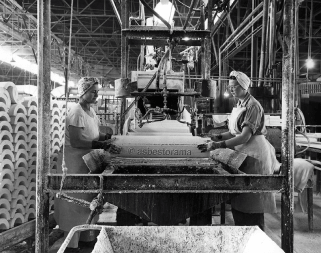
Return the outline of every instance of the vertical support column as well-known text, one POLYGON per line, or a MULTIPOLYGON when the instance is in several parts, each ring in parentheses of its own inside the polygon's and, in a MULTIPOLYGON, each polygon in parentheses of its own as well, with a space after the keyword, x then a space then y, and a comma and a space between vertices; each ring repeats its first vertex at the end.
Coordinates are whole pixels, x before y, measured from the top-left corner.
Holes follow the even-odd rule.
MULTIPOLYGON (((129 51, 128 38, 122 34, 121 39, 121 79, 125 79, 128 77, 129 57, 129 51)), ((129 27, 129 1, 125 0, 121 0, 121 29, 128 29, 129 27)), ((126 98, 122 96, 121 101, 121 115, 123 115, 126 109, 126 98)), ((124 122, 125 121, 125 117, 120 116, 120 132, 122 135, 124 122)))
MULTIPOLYGON (((299 9, 299 5, 297 1, 295 3, 295 25, 296 37, 295 41, 296 47, 295 45, 296 51, 296 55, 299 56, 299 39, 299 31, 298 27, 299 21, 299 13, 298 15, 299 9)), ((301 95, 300 91, 299 84, 296 80, 295 83, 295 106, 298 106, 300 109, 301 107, 301 95)), ((295 80, 298 78, 299 70, 299 57, 296 57, 295 64, 295 69, 296 73, 295 80)))
POLYGON ((49 249, 49 194, 45 192, 46 181, 46 177, 48 173, 50 164, 50 114, 50 97, 51 85, 50 80, 51 42, 50 9, 51 0, 37 1, 37 25, 38 41, 37 45, 38 51, 38 78, 37 82, 38 90, 38 97, 37 134, 37 170, 36 175, 37 179, 36 186, 36 236, 35 241, 36 245, 35 252, 47 253, 49 249))
POLYGON ((293 170, 294 148, 294 95, 295 71, 295 32, 295 2, 298 1, 289 0, 285 0, 284 3, 283 30, 284 41, 283 54, 282 93, 282 172, 286 177, 284 185, 284 192, 282 193, 281 212, 281 235, 282 249, 288 253, 293 253, 293 212, 294 208, 293 199, 293 170))

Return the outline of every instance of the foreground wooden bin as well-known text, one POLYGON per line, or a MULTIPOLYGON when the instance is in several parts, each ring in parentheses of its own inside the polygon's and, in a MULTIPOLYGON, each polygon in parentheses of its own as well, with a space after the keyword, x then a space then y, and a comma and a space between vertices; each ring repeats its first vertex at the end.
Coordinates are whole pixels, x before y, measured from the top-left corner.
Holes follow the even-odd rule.
POLYGON ((126 252, 139 253, 143 252, 147 253, 152 252, 163 253, 167 252, 188 253, 198 252, 207 253, 213 252, 218 253, 230 253, 234 252, 243 253, 278 253, 285 252, 261 230, 256 226, 176 226, 117 226, 82 225, 74 227, 70 232, 58 252, 63 253, 74 233, 78 231, 93 230, 100 230, 100 234, 97 238, 97 242, 92 252, 97 253, 121 253, 126 252))

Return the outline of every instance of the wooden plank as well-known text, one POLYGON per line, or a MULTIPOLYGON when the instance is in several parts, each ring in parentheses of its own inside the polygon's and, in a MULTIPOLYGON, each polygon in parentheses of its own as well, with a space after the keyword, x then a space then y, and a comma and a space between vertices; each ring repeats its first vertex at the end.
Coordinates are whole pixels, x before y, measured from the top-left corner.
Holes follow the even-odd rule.
MULTIPOLYGON (((217 175, 213 174, 201 175, 186 175, 182 174, 164 175, 126 175, 118 174, 102 175, 74 174, 67 176, 63 188, 65 192, 94 192, 98 193, 102 188, 103 192, 120 193, 215 193, 219 192, 224 193, 237 193, 260 192, 278 191, 283 190, 284 176, 278 175, 227 175, 217 175)), ((48 175, 48 180, 47 189, 56 192, 60 189, 61 174, 48 175)))

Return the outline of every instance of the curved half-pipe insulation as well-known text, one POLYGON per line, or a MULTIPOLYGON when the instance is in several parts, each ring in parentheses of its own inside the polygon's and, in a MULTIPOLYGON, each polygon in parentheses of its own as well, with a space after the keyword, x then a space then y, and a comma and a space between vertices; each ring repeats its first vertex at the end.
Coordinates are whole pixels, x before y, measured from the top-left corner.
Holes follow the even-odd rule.
POLYGON ((26 107, 24 108, 28 108, 32 106, 36 106, 37 108, 37 98, 32 96, 30 97, 25 97, 23 102, 21 103, 26 107))
POLYGON ((29 116, 33 115, 37 115, 37 107, 35 106, 31 106, 28 108, 27 115, 29 116))
POLYGON ((25 197, 26 196, 21 195, 17 196, 17 198, 13 199, 12 200, 10 206, 10 208, 14 208, 19 204, 20 204, 25 207, 27 206, 27 201, 25 197))
POLYGON ((12 144, 13 140, 13 136, 12 133, 11 133, 7 130, 1 130, 0 133, 0 142, 6 140, 10 141, 12 144))
POLYGON ((26 123, 27 125, 28 126, 33 123, 37 124, 37 115, 33 114, 32 114, 28 116, 28 119, 26 123))
POLYGON ((10 191, 6 188, 0 188, 0 199, 5 199, 9 201, 9 203, 10 203, 12 199, 12 195, 10 191))
POLYGON ((36 194, 34 191, 34 193, 28 196, 26 201, 27 201, 28 204, 31 200, 35 200, 36 202, 36 194))
POLYGON ((0 119, 0 131, 4 131, 5 130, 11 133, 13 132, 13 130, 11 124, 7 121, 1 121, 0 119))
POLYGON ((8 140, 1 140, 0 143, 0 153, 4 152, 2 151, 8 149, 12 151, 14 151, 14 146, 13 148, 12 142, 11 142, 8 140))
POLYGON ((29 133, 32 132, 37 132, 37 123, 32 122, 30 123, 29 124, 27 132, 29 133))
POLYGON ((54 107, 51 112, 51 114, 52 116, 57 115, 59 118, 61 115, 61 113, 59 108, 58 107, 54 107))
POLYGON ((0 183, 3 180, 7 179, 11 181, 14 181, 15 177, 14 176, 14 172, 10 169, 3 169, 5 170, 1 170, 0 173, 0 183))
POLYGON ((27 162, 29 159, 29 152, 28 154, 29 151, 24 150, 26 149, 20 149, 16 152, 15 153, 15 158, 16 162, 19 158, 24 158, 27 162))
POLYGON ((23 113, 21 114, 27 115, 27 111, 25 107, 24 107, 22 103, 17 103, 19 104, 12 104, 9 109, 8 113, 10 116, 14 116, 18 114, 19 113, 23 113))
POLYGON ((17 104, 19 101, 18 92, 14 83, 12 82, 0 82, 0 87, 6 89, 8 92, 10 97, 11 103, 12 104, 17 104))
POLYGON ((32 156, 34 157, 29 157, 28 166, 29 170, 28 168, 28 174, 29 172, 29 171, 34 169, 36 165, 36 157, 32 156))
POLYGON ((51 118, 51 120, 50 124, 52 125, 56 124, 60 126, 60 124, 61 120, 59 116, 55 115, 54 114, 51 118))
POLYGON ((37 149, 37 141, 33 139, 31 140, 30 141, 28 144, 29 150, 30 151, 33 149, 37 149))
POLYGON ((8 113, 4 111, 0 110, 0 121, 5 121, 10 122, 10 117, 8 113))
POLYGON ((3 219, 10 220, 11 218, 10 214, 8 209, 1 208, 0 211, 0 219, 3 219))
POLYGON ((36 166, 34 165, 30 167, 29 166, 28 173, 28 178, 33 177, 31 176, 36 175, 36 166))
POLYGON ((51 137, 52 141, 54 139, 61 139, 61 135, 59 131, 58 130, 54 130, 53 132, 52 130, 51 137))
POLYGON ((22 204, 18 204, 13 208, 11 208, 10 213, 11 219, 14 218, 17 213, 19 213, 23 215, 23 217, 26 211, 26 209, 22 204))
POLYGON ((11 120, 10 121, 11 125, 15 125, 19 122, 23 122, 23 123, 27 124, 27 118, 25 114, 21 113, 17 113, 17 114, 11 116, 10 114, 10 116, 11 120))
POLYGON ((3 198, 1 198, 0 201, 0 208, 4 208, 5 209, 10 210, 11 206, 9 201, 7 199, 3 198))
POLYGON ((34 148, 30 150, 28 154, 29 158, 29 159, 33 157, 35 157, 36 159, 37 153, 37 149, 34 149, 34 148))
POLYGON ((8 149, 4 149, 2 152, 1 154, 0 152, 0 161, 5 160, 3 159, 8 159, 12 161, 12 162, 16 162, 15 161, 14 155, 12 151, 8 149))
POLYGON ((23 141, 28 142, 28 137, 26 133, 22 131, 19 131, 19 132, 12 134, 13 138, 13 143, 16 143, 20 140, 25 140, 23 141))
POLYGON ((8 219, 0 218, 0 230, 5 230, 10 229, 10 226, 8 221, 6 220, 8 219))
POLYGON ((7 90, 1 87, 0 88, 0 102, 3 104, 1 104, 4 110, 2 111, 8 111, 11 105, 10 95, 9 94, 7 90))
POLYGON ((6 169, 8 169, 12 171, 14 171, 14 165, 11 159, 2 159, 0 163, 0 171, 2 171, 6 169))
POLYGON ((23 195, 24 197, 28 197, 29 193, 27 187, 24 185, 19 185, 12 193, 12 198, 17 198, 19 194, 20 195, 23 195))
POLYGON ((60 131, 60 126, 57 124, 53 124, 55 125, 51 125, 51 133, 55 131, 61 132, 60 131))
POLYGON ((30 142, 28 146, 27 142, 24 140, 18 140, 18 142, 16 143, 14 143, 14 152, 16 152, 16 154, 19 150, 20 149, 24 149, 25 151, 29 151, 30 146, 30 142))
POLYGON ((36 175, 35 174, 31 174, 28 178, 28 185, 30 185, 30 183, 36 183, 36 175))
POLYGON ((14 168, 15 170, 19 168, 20 167, 26 168, 27 170, 28 166, 28 163, 26 159, 22 157, 21 157, 15 162, 14 163, 14 168))
POLYGON ((29 187, 28 185, 28 190, 29 194, 32 194, 34 192, 35 194, 36 190, 36 182, 30 182, 29 187))
POLYGON ((0 112, 8 112, 8 109, 5 103, 0 101, 0 112))
POLYGON ((29 177, 28 173, 27 168, 22 167, 18 167, 14 172, 14 180, 18 179, 18 177, 22 176, 26 178, 27 178, 29 177))
POLYGON ((28 186, 29 187, 27 178, 23 176, 21 176, 19 177, 14 182, 14 188, 16 189, 20 188, 18 187, 22 185, 25 186, 28 190, 28 186))
POLYGON ((9 225, 10 223, 10 228, 14 228, 16 226, 23 224, 25 219, 24 220, 24 216, 20 213, 16 213, 12 219, 10 220, 9 225))
POLYGON ((0 188, 2 189, 6 188, 7 189, 11 192, 15 189, 14 188, 12 180, 8 179, 2 179, 0 182, 0 188))
POLYGON ((28 137, 27 141, 30 142, 32 141, 30 140, 34 140, 37 141, 37 132, 36 131, 32 131, 28 133, 28 137))
POLYGON ((28 133, 28 129, 25 123, 23 122, 19 122, 15 125, 12 125, 13 129, 13 133, 16 133, 20 131, 24 131, 24 132, 28 133))
POLYGON ((30 200, 30 203, 29 201, 26 207, 26 211, 27 210, 31 208, 35 209, 36 207, 36 201, 34 200, 30 200))
POLYGON ((35 219, 35 209, 31 208, 29 209, 28 209, 24 217, 25 222, 29 221, 30 220, 35 219))

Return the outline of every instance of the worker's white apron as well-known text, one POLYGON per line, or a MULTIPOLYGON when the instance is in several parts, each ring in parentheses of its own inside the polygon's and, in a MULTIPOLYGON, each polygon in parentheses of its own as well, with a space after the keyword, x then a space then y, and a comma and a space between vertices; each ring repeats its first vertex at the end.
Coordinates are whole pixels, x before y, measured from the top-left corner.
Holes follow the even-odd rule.
MULTIPOLYGON (((90 212, 89 208, 82 207, 76 204, 70 203, 64 200, 56 199, 54 204, 55 210, 54 214, 56 222, 59 224, 59 228, 64 231, 68 231, 75 226, 85 224, 89 216, 90 212)), ((70 146, 65 146, 65 162, 68 169, 67 174, 88 174, 89 170, 81 157, 93 150, 91 149, 81 149, 73 148, 70 146)), ((73 197, 91 202, 92 200, 98 194, 80 193, 67 193, 67 195, 73 197)), ((62 151, 58 156, 58 168, 57 172, 62 173, 61 165, 62 163, 62 151)), ((95 223, 98 219, 98 215, 93 219, 92 223, 95 223)))
MULTIPOLYGON (((235 150, 246 154, 249 156, 256 158, 256 159, 251 160, 243 171, 247 174, 258 174, 267 175, 271 174, 280 167, 280 165, 276 158, 275 154, 275 150, 273 146, 267 141, 264 135, 252 135, 248 142, 244 144, 236 146, 235 150)), ((276 213, 275 193, 245 193, 237 196, 238 197, 233 198, 231 202, 232 208, 245 213, 276 213)), ((237 107, 233 109, 229 119, 229 130, 233 135, 237 135, 241 134, 241 130, 237 126, 237 121, 240 116, 246 109, 245 107, 237 107)))

